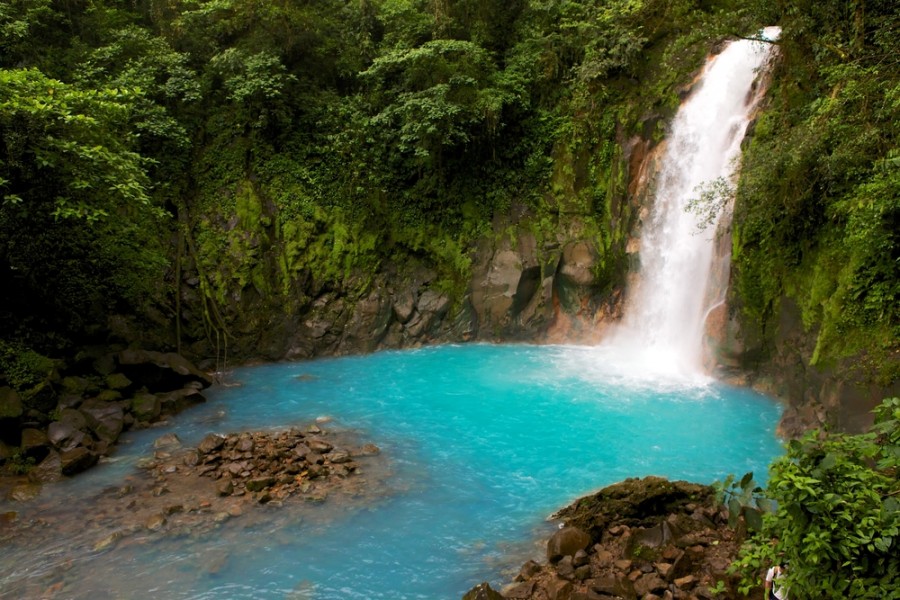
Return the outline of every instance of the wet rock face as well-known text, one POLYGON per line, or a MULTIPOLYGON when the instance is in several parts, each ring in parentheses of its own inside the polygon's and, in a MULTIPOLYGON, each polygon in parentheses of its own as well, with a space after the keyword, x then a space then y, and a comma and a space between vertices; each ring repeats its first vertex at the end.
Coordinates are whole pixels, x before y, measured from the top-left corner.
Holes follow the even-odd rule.
POLYGON ((38 404, 30 394, 24 402, 12 388, 0 388, 0 437, 4 451, 0 453, 0 475, 18 475, 23 470, 30 471, 33 481, 48 482, 78 473, 92 466, 113 448, 124 430, 147 427, 205 399, 199 391, 212 380, 180 355, 136 350, 126 350, 116 354, 108 353, 86 365, 94 372, 74 371, 64 377, 57 375, 43 381, 38 404), (49 398, 55 403, 49 408, 40 409, 49 398), (13 457, 26 465, 13 464, 13 457))
POLYGON ((565 526, 551 537, 547 546, 547 564, 530 561, 523 566, 515 581, 503 588, 502 596, 509 599, 532 600, 649 600, 667 598, 674 600, 693 600, 712 597, 710 590, 720 581, 726 582, 726 597, 732 599, 746 598, 736 591, 736 581, 726 571, 737 554, 741 539, 727 524, 727 513, 715 505, 712 488, 684 482, 673 482, 655 477, 623 481, 577 501, 555 515, 565 520, 565 526))

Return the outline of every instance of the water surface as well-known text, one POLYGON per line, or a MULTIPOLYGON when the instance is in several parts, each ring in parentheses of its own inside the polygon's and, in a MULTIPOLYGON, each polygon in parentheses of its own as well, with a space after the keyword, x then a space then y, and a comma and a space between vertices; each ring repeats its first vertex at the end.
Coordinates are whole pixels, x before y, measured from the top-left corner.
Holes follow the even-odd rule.
POLYGON ((482 579, 499 587, 526 558, 541 555, 539 543, 554 526, 546 517, 577 497, 627 477, 657 475, 705 483, 751 469, 761 476, 781 447, 773 432, 781 411, 776 402, 750 391, 724 386, 703 378, 645 378, 618 365, 614 351, 602 348, 466 345, 243 368, 231 374, 244 385, 211 389, 208 403, 178 416, 174 425, 130 436, 112 462, 47 492, 69 497, 73 520, 91 509, 74 500, 121 481, 161 435, 172 430, 191 446, 212 430, 223 433, 303 424, 325 415, 335 419, 328 427, 348 428, 381 447, 392 468, 386 495, 346 506, 327 501, 317 514, 300 516, 285 508, 263 508, 257 518, 235 518, 210 537, 170 539, 156 535, 103 552, 66 553, 81 541, 60 538, 51 545, 0 555, 0 598, 36 598, 37 579, 66 568, 66 597, 84 598, 456 599, 482 579))

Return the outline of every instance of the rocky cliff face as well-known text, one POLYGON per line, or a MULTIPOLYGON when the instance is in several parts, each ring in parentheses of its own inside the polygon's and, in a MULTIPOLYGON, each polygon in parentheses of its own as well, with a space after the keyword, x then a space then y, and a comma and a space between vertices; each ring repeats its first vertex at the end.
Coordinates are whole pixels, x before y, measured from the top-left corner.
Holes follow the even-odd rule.
POLYGON ((839 431, 862 432, 872 424, 872 411, 885 397, 900 395, 900 382, 878 382, 867 371, 865 356, 850 357, 838 364, 822 365, 812 364, 818 331, 804 326, 798 306, 787 297, 782 299, 774 331, 764 332, 752 321, 742 316, 740 309, 740 299, 733 297, 731 303, 721 307, 709 318, 707 331, 716 370, 723 377, 741 385, 748 385, 786 402, 786 409, 779 427, 780 434, 788 438, 797 437, 810 428, 827 427, 839 431))
MULTIPOLYGON (((584 155, 593 151, 588 147, 556 153, 559 196, 547 199, 555 211, 555 221, 549 229, 529 207, 517 206, 494 219, 493 230, 467 251, 472 264, 465 285, 448 287, 430 258, 412 253, 379 264, 376 272, 350 272, 337 282, 308 271, 296 273, 289 282, 279 281, 277 264, 286 249, 274 222, 274 204, 259 200, 261 230, 239 234, 233 270, 243 259, 252 263, 251 273, 210 308, 202 287, 202 273, 188 265, 181 277, 183 353, 207 370, 219 370, 236 363, 364 353, 382 349, 468 341, 508 341, 596 343, 621 314, 621 296, 630 276, 640 269, 640 225, 646 216, 662 146, 639 137, 620 141, 621 153, 617 162, 622 186, 609 185, 607 204, 601 211, 609 222, 604 235, 589 226, 599 208, 571 200, 585 195, 584 155)), ((816 333, 805 329, 795 307, 785 299, 774 330, 760 331, 742 315, 740 299, 732 295, 709 313, 707 321, 708 369, 729 380, 754 387, 785 401, 787 407, 780 431, 790 438, 811 427, 826 425, 857 432, 870 423, 870 410, 885 396, 900 393, 900 383, 876 384, 867 378, 862 358, 837 365, 811 365, 816 333)), ((151 327, 137 327, 127 318, 112 319, 113 336, 148 347, 177 349, 172 316, 158 315, 151 327)), ((727 286, 731 231, 719 232, 722 286, 727 286)), ((242 228, 239 218, 227 226, 242 228)))

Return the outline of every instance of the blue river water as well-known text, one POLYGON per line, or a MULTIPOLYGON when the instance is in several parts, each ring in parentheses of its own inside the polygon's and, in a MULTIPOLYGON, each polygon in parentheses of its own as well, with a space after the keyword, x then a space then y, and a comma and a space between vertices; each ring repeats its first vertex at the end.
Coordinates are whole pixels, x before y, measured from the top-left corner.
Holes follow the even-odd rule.
MULTIPOLYGON (((411 599, 456 600, 474 584, 486 580, 499 587, 525 559, 540 556, 540 542, 554 526, 546 517, 580 496, 627 477, 653 475, 705 483, 751 470, 764 480, 768 463, 783 450, 774 430, 782 409, 775 401, 748 390, 726 386, 707 379, 648 378, 607 367, 614 357, 592 348, 560 346, 463 345, 239 368, 230 377, 243 385, 210 389, 207 403, 180 415, 169 427, 132 434, 112 462, 78 478, 62 493, 76 495, 120 481, 161 434, 174 431, 186 444, 196 444, 206 433, 264 429, 308 423, 319 417, 331 417, 328 427, 347 429, 380 447, 391 468, 384 493, 372 502, 341 506, 326 501, 321 517, 293 517, 283 509, 267 509, 272 516, 245 527, 225 527, 211 539, 182 539, 175 543, 149 542, 69 561, 68 566, 95 580, 94 587, 83 592, 85 598, 411 599)), ((44 562, 51 561, 55 551, 43 548, 32 559, 18 554, 14 574, 9 557, 0 559, 0 589, 26 589, 21 583, 44 562)))

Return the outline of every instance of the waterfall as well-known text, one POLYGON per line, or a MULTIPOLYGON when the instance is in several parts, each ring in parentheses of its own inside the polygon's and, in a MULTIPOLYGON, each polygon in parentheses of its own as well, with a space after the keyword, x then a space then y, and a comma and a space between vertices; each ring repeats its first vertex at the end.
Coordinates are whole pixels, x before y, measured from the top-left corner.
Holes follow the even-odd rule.
MULTIPOLYGON (((710 274, 714 266, 715 233, 719 215, 704 229, 701 217, 687 209, 690 201, 717 182, 730 184, 735 176, 741 143, 760 93, 753 85, 771 53, 771 45, 746 39, 729 43, 721 53, 709 59, 693 91, 680 108, 672 124, 654 184, 652 208, 641 229, 638 274, 626 297, 624 319, 608 343, 634 356, 639 356, 644 368, 657 373, 689 374, 701 371, 705 314, 723 298, 709 298, 710 274)), ((777 38, 778 28, 768 28, 761 33, 768 39, 777 38)))

